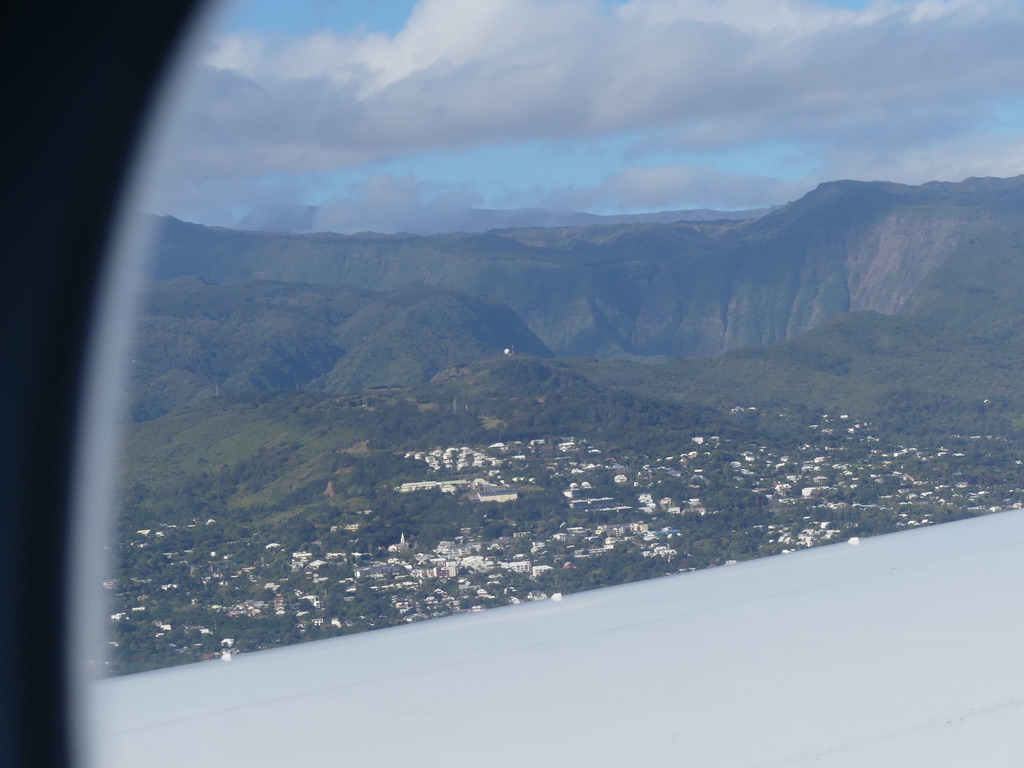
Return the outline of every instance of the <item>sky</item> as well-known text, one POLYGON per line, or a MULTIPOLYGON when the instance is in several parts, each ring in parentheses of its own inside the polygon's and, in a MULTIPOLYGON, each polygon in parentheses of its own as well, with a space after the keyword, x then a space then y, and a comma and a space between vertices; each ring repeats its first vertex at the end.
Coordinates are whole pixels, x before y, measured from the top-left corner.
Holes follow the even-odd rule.
POLYGON ((606 214, 701 208, 732 210, 780 204, 796 199, 826 180, 851 179, 917 183, 1024 174, 1024 4, 1018 0, 593 0, 294 0, 241 0, 222 5, 198 34, 172 103, 174 130, 164 132, 162 190, 147 202, 152 211, 210 225, 235 226, 249 211, 295 205, 319 206, 313 229, 337 231, 432 231, 469 208, 546 208, 606 214))

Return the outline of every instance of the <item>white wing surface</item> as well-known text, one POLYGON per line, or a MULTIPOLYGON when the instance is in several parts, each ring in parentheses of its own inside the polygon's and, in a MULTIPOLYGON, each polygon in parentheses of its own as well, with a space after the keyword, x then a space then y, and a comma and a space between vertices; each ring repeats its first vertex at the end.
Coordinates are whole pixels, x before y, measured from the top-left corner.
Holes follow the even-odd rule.
POLYGON ((100 682, 95 693, 100 729, 98 763, 107 767, 361 765, 463 766, 658 765, 743 768, 775 766, 942 768, 1020 766, 1024 748, 1024 511, 1017 511, 714 569, 530 604, 236 657, 230 664, 217 661, 100 682))

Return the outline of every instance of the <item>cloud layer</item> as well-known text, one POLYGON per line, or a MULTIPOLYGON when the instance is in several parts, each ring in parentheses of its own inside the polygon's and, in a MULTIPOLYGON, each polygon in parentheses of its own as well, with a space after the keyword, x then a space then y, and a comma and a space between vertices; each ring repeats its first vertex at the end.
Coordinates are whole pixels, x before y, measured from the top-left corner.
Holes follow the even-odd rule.
POLYGON ((606 212, 691 206, 740 207, 785 202, 822 181, 835 178, 886 179, 911 183, 976 175, 1015 175, 1024 171, 1024 7, 1018 0, 878 0, 857 11, 801 0, 636 0, 621 4, 580 0, 421 0, 398 34, 321 31, 303 38, 230 34, 211 41, 198 70, 174 148, 174 180, 164 202, 170 212, 196 219, 226 217, 259 203, 328 201, 348 229, 389 229, 388 205, 411 216, 489 202, 475 186, 472 167, 458 168, 467 153, 540 142, 571 153, 576 142, 615 144, 603 157, 601 182, 575 180, 505 188, 505 198, 527 204, 577 207, 606 212), (424 154, 452 160, 444 180, 430 179, 416 164, 424 154))

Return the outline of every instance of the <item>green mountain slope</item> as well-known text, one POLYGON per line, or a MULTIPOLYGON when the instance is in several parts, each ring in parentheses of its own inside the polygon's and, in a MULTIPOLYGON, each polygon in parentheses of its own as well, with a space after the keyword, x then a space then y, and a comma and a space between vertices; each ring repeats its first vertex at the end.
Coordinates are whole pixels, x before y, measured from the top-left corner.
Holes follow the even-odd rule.
POLYGON ((386 295, 354 315, 339 327, 338 340, 348 351, 328 373, 313 382, 312 386, 334 392, 347 392, 367 387, 411 385, 427 381, 443 370, 501 354, 507 349, 538 356, 550 356, 551 352, 507 306, 491 299, 421 286, 416 286, 386 295))
POLYGON ((342 393, 372 386, 408 386, 429 380, 443 369, 502 354, 507 347, 543 357, 551 353, 508 307, 490 299, 420 286, 387 293, 348 288, 259 281, 209 285, 193 277, 154 284, 140 322, 131 366, 131 418, 142 421, 217 395, 253 391, 313 388, 342 393))
POLYGON ((917 187, 877 182, 833 182, 756 220, 743 222, 646 224, 549 229, 497 230, 482 234, 412 235, 291 235, 209 229, 168 219, 162 220, 156 265, 161 280, 191 274, 216 283, 259 278, 387 291, 418 284, 488 295, 509 305, 557 355, 716 355, 751 344, 776 344, 813 328, 824 319, 846 311, 899 312, 920 285, 963 244, 981 237, 993 242, 1021 226, 1024 177, 1010 179, 973 179, 958 184, 932 183, 917 187))
POLYGON ((905 432, 916 434, 955 432, 1017 436, 1024 425, 1024 395, 1019 387, 1024 365, 1024 229, 973 223, 967 234, 952 247, 944 262, 921 279, 896 316, 867 311, 840 314, 780 345, 740 348, 717 358, 693 358, 659 366, 613 361, 577 362, 577 371, 602 384, 629 389, 652 396, 720 406, 734 404, 850 410, 905 432))
POLYGON ((374 301, 372 291, 256 281, 212 286, 192 277, 152 285, 139 323, 131 363, 131 414, 134 419, 149 419, 196 401, 236 392, 270 389, 294 389, 327 372, 344 351, 337 337, 337 324, 374 301))

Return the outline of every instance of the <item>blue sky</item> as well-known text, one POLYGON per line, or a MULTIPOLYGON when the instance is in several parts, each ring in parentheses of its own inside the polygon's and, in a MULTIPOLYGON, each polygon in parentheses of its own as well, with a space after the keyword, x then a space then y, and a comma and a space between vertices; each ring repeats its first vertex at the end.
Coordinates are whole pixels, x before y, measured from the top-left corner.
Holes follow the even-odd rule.
POLYGON ((456 222, 464 209, 544 207, 614 213, 703 207, 733 209, 784 203, 833 178, 881 179, 908 183, 1024 173, 1024 5, 1017 0, 539 0, 366 0, 359 2, 244 0, 226 5, 202 34, 171 152, 173 172, 158 211, 201 223, 232 226, 251 209, 297 205, 321 205, 315 229, 425 231, 456 222))
POLYGON ((223 13, 216 23, 219 30, 226 33, 249 31, 261 34, 307 35, 325 28, 341 31, 363 28, 373 32, 397 33, 403 28, 417 0, 367 0, 345 2, 341 0, 306 0, 284 3, 279 0, 241 0, 226 3, 223 13))
MULTIPOLYGON (((243 0, 227 3, 217 25, 222 32, 235 32, 246 30, 263 34, 283 34, 306 35, 327 27, 337 31, 361 28, 392 34, 401 31, 418 0, 348 0, 306 0, 287 4, 276 0, 243 0)), ((869 0, 821 0, 821 4, 838 8, 862 9, 869 4, 869 0)), ((602 0, 606 6, 621 5, 624 1, 602 0)))

